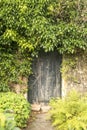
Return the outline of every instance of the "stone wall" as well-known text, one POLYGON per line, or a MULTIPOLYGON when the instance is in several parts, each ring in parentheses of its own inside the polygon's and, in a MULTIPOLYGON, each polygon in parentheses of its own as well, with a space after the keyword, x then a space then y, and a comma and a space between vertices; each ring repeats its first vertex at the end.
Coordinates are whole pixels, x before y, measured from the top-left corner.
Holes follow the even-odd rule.
POLYGON ((10 84, 10 88, 12 91, 17 93, 18 94, 22 93, 27 100, 27 96, 28 86, 28 79, 25 77, 19 77, 20 83, 14 83, 10 84))
MULTIPOLYGON (((61 69, 62 75, 62 86, 61 91, 62 93, 61 94, 63 98, 70 90, 75 89, 83 94, 86 93, 87 93, 87 53, 79 53, 75 55, 64 55, 62 61, 62 65, 61 69)), ((20 81, 22 81, 21 84, 12 84, 11 86, 12 90, 19 94, 19 93, 23 93, 26 99, 27 99, 28 95, 27 96, 28 84, 28 79, 24 77, 20 77, 20 81)))
POLYGON ((65 96, 70 90, 75 89, 83 94, 83 93, 87 93, 87 54, 85 53, 77 53, 79 54, 68 56, 69 55, 63 56, 62 69, 61 68, 62 74, 62 96, 65 96))

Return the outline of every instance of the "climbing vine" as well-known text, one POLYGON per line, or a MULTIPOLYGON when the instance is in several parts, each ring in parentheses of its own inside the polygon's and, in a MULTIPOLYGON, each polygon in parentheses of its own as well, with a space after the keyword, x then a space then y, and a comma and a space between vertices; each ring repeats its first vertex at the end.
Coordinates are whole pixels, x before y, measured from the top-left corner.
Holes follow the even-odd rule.
POLYGON ((72 83, 71 82, 79 84, 81 79, 80 80, 79 76, 82 76, 83 73, 85 78, 86 71, 87 69, 86 65, 87 67, 87 52, 85 51, 86 52, 82 51, 81 53, 81 51, 77 54, 78 53, 74 54, 69 54, 63 55, 63 58, 61 66, 61 70, 62 76, 65 81, 65 82, 69 83, 68 82, 72 83))
POLYGON ((86 50, 87 48, 87 14, 86 15, 87 9, 87 4, 86 0, 53 0, 55 1, 49 0, 1 0, 0 3, 0 86, 6 86, 4 87, 0 87, 0 91, 4 91, 9 89, 8 88, 9 82, 18 82, 18 77, 21 76, 26 76, 30 74, 31 72, 31 62, 33 58, 33 57, 38 56, 38 54, 40 50, 44 50, 45 52, 52 51, 56 50, 62 54, 65 53, 71 54, 78 52, 78 50, 86 50))
POLYGON ((77 77, 73 76, 73 75, 74 74, 70 75, 71 72, 76 71, 76 69, 78 61, 78 56, 76 55, 66 55, 64 56, 63 57, 63 62, 62 60, 61 70, 62 76, 65 81, 67 81, 72 78, 73 80, 77 77), (73 59, 73 57, 74 57, 74 58, 73 59))

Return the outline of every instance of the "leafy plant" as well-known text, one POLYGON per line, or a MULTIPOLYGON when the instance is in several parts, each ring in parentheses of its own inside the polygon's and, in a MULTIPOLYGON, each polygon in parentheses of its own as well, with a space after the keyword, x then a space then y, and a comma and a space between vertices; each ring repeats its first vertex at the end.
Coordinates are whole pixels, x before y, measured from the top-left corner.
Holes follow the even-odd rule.
POLYGON ((13 115, 14 113, 14 118, 16 122, 16 125, 19 127, 25 127, 27 125, 27 121, 29 117, 30 112, 30 108, 31 108, 29 103, 27 102, 23 96, 19 94, 19 95, 16 94, 11 92, 8 92, 4 93, 0 93, 0 109, 2 109, 4 111, 12 111, 13 115))
POLYGON ((87 130, 87 96, 82 96, 81 98, 81 95, 77 92, 74 90, 75 91, 71 91, 68 96, 63 99, 52 99, 50 102, 50 104, 52 108, 50 112, 51 113, 51 117, 54 127, 55 125, 58 130, 87 130))
POLYGON ((42 49, 46 52, 52 51, 56 50, 63 54, 64 53, 78 53, 78 50, 82 51, 87 49, 87 1, 85 0, 34 0, 2 0, 0 2, 0 91, 7 91, 9 87, 9 82, 14 83, 18 83, 18 77, 23 76, 27 76, 32 73, 31 72, 31 66, 32 58, 38 56, 38 54, 42 49))
POLYGON ((3 113, 5 112, 1 113, 0 111, 0 130, 21 130, 17 127, 16 126, 16 122, 15 122, 13 114, 7 113, 3 113))
POLYGON ((19 54, 18 55, 16 54, 12 54, 0 52, 0 62, 1 60, 0 65, 0 92, 3 92, 10 91, 10 87, 9 87, 10 85, 8 84, 12 83, 10 84, 14 83, 12 84, 17 83, 15 84, 19 83, 20 84, 19 76, 20 77, 27 77, 31 72, 31 61, 30 63, 31 59, 30 58, 26 56, 25 59, 23 56, 19 54))

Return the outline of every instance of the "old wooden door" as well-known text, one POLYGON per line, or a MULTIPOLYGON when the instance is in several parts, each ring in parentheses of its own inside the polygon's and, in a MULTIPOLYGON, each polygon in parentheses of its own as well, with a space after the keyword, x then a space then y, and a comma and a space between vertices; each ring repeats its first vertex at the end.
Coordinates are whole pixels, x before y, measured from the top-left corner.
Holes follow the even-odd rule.
POLYGON ((28 94, 29 102, 32 103, 36 103, 45 102, 43 103, 49 102, 49 100, 53 97, 60 97, 61 93, 61 77, 60 72, 61 56, 56 52, 51 52, 49 53, 40 53, 39 57, 36 59, 34 61, 32 66, 33 70, 33 74, 29 77, 29 90, 28 94))

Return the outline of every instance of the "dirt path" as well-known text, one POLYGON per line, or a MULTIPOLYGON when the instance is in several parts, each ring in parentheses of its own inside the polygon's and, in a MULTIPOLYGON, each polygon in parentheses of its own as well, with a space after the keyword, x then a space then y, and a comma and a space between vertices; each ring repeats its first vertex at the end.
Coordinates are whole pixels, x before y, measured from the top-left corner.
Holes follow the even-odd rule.
POLYGON ((34 120, 30 123, 29 124, 28 128, 24 129, 27 130, 54 130, 54 128, 53 128, 51 123, 48 119, 48 114, 46 113, 40 113, 36 114, 35 120, 34 120))

